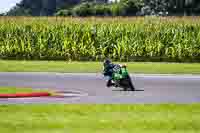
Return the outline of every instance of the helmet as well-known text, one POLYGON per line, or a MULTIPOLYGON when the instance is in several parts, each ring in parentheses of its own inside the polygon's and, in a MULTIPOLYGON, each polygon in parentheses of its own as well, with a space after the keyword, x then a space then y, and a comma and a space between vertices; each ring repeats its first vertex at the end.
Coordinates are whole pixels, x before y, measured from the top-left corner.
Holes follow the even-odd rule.
POLYGON ((111 61, 108 59, 107 58, 104 62, 104 66, 109 66, 107 65, 111 64, 111 61))

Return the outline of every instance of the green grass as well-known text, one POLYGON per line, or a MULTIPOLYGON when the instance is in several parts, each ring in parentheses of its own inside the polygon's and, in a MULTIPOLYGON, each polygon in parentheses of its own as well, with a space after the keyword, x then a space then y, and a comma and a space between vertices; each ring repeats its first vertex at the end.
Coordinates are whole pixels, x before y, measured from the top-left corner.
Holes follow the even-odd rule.
MULTIPOLYGON (((0 72, 55 72, 76 73, 97 73, 102 72, 102 62, 74 62, 54 61, 14 61, 0 60, 0 72)), ((128 65, 128 69, 130 73, 137 73, 156 74, 200 74, 200 63, 189 64, 185 63, 137 63, 131 62, 133 63, 125 63, 128 65)))
POLYGON ((0 87, 0 94, 11 94, 20 93, 24 93, 39 92, 45 92, 50 90, 47 89, 38 89, 26 88, 22 88, 8 87, 0 87))
POLYGON ((200 105, 191 105, 11 105, 4 105, 0 106, 0 131, 3 133, 67 133, 110 133, 131 133, 135 132, 140 133, 196 133, 200 132, 200 125, 199 127, 200 119, 200 105))

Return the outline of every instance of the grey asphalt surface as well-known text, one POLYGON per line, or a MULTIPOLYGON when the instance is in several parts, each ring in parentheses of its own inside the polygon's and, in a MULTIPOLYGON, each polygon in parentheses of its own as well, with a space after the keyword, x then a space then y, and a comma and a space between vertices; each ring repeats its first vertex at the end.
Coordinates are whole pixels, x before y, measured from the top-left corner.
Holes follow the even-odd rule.
POLYGON ((186 75, 157 75, 131 74, 132 80, 137 90, 133 92, 128 92, 120 91, 120 88, 106 88, 106 79, 100 74, 83 74, 49 73, 12 73, 6 72, 4 73, 0 73, 0 87, 25 87, 37 89, 44 89, 48 88, 57 91, 64 91, 69 93, 64 97, 52 97, 30 98, 21 98, 13 99, 15 98, 0 99, 0 104, 53 104, 57 103, 64 104, 124 104, 149 104, 172 103, 178 103, 182 104, 193 103, 200 103, 200 76, 186 75))

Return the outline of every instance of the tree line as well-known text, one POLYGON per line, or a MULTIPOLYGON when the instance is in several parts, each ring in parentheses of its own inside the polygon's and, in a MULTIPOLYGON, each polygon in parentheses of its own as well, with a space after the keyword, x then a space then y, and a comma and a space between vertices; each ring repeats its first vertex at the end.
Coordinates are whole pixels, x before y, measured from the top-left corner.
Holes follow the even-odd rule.
POLYGON ((200 1, 196 0, 121 0, 118 2, 110 2, 110 0, 21 0, 20 2, 16 4, 16 6, 6 13, 0 15, 17 16, 134 16, 153 15, 166 16, 168 15, 173 16, 192 15, 198 15, 200 12, 200 1))

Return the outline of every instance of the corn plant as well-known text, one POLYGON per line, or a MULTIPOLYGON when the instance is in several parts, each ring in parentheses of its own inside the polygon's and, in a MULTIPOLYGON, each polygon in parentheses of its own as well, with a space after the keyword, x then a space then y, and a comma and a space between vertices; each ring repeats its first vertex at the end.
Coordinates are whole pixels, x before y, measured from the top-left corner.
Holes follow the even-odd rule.
POLYGON ((6 59, 10 58, 17 59, 49 59, 74 60, 78 61, 85 60, 100 60, 109 57, 117 61, 121 61, 142 60, 146 61, 153 60, 162 61, 171 61, 169 60, 178 61, 200 61, 200 26, 198 17, 194 20, 189 17, 183 18, 147 18, 143 17, 133 18, 69 18, 25 18, 27 17, 17 18, 0 18, 0 57, 6 59))

